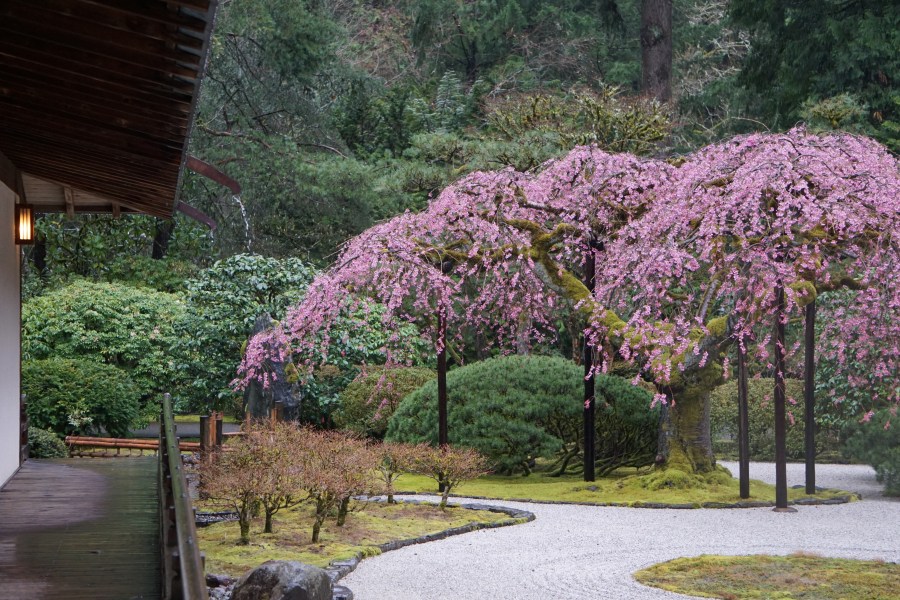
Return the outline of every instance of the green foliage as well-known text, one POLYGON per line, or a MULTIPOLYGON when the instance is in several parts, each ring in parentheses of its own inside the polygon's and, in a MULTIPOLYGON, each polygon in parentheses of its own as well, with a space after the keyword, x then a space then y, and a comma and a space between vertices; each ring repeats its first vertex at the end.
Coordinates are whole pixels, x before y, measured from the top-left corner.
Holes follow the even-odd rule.
POLYGON ((653 396, 646 390, 636 386, 626 379, 615 376, 601 376, 596 378, 595 389, 597 398, 595 451, 597 458, 597 474, 602 476, 620 467, 627 466, 639 467, 652 464, 657 454, 658 438, 659 408, 650 408, 653 396))
POLYGON ((300 298, 315 272, 302 261, 296 258, 278 259, 249 254, 240 254, 217 262, 187 282, 186 310, 176 325, 179 337, 176 353, 179 358, 178 371, 184 383, 181 396, 190 409, 224 408, 234 395, 229 386, 241 359, 241 348, 250 334, 257 317, 265 312, 277 320, 283 317, 285 309, 300 298))
MULTIPOLYGON (((506 356, 474 363, 448 373, 449 436, 452 443, 472 447, 486 456, 495 470, 501 473, 530 473, 535 458, 552 458, 559 453, 577 453, 582 433, 583 368, 562 358, 542 356, 506 356)), ((602 376, 596 383, 598 401, 597 436, 598 465, 603 472, 634 462, 648 465, 655 456, 657 413, 649 410, 650 395, 619 378, 602 376)), ((435 380, 404 398, 390 420, 386 438, 393 441, 437 443, 437 388, 435 380)))
MULTIPOLYGON (((750 378, 748 382, 749 436, 750 457, 754 460, 773 460, 775 455, 774 426, 774 380, 770 378, 750 378)), ((718 387, 712 392, 710 400, 710 418, 713 440, 725 438, 737 441, 738 433, 737 381, 733 380, 718 387)), ((787 412, 786 434, 786 451, 788 459, 803 459, 805 454, 804 411, 804 386, 802 380, 786 379, 787 412)), ((829 426, 828 414, 816 414, 817 427, 816 446, 817 454, 836 449, 836 437, 834 429, 829 426)))
POLYGON ((867 122, 876 138, 896 151, 899 139, 891 130, 882 126, 884 122, 897 122, 898 108, 891 98, 897 94, 893 77, 900 69, 900 56, 895 49, 900 46, 900 9, 896 2, 847 2, 843 0, 801 0, 789 2, 782 0, 732 0, 729 6, 733 22, 751 32, 752 49, 742 68, 741 80, 754 94, 755 109, 778 128, 792 125, 799 117, 805 103, 814 103, 845 93, 856 96, 860 104, 868 107, 867 122))
POLYGON ((66 286, 28 300, 22 306, 22 340, 23 360, 34 360, 57 358, 80 359, 110 365, 121 369, 122 376, 132 381, 142 399, 146 400, 157 394, 172 391, 176 383, 174 375, 176 360, 171 351, 176 341, 174 325, 184 314, 183 300, 177 295, 112 283, 94 283, 83 280, 77 280, 66 286))
POLYGON ((53 458, 64 458, 68 456, 68 451, 64 442, 53 432, 45 429, 29 426, 28 431, 29 453, 30 458, 44 459, 53 458))
POLYGON ((22 389, 27 398, 27 412, 31 425, 62 435, 95 435, 104 431, 112 437, 125 437, 130 427, 138 424, 140 416, 140 393, 138 387, 131 381, 123 370, 95 360, 52 358, 45 360, 25 360, 22 365, 22 389))
POLYGON ((340 405, 334 415, 335 424, 339 427, 376 439, 384 439, 389 420, 404 397, 436 377, 435 371, 419 367, 401 367, 388 369, 370 369, 347 386, 340 394, 340 405))
MULTIPOLYGON (((201 262, 210 249, 208 232, 205 227, 182 216, 174 217, 166 258, 155 260, 151 258, 154 239, 162 220, 143 215, 124 215, 118 218, 107 215, 78 214, 72 219, 56 214, 44 214, 36 220, 37 239, 43 241, 45 269, 39 273, 33 263, 28 263, 24 272, 28 297, 67 282, 74 275, 96 280, 125 283, 139 287, 149 287, 160 291, 177 292, 183 290, 183 282, 194 270, 193 262, 201 262)), ((38 247, 30 247, 29 256, 34 260, 38 247)))
POLYGON ((900 428, 894 422, 897 418, 896 409, 886 408, 869 415, 869 421, 855 423, 848 428, 849 434, 845 444, 845 452, 852 457, 872 465, 879 481, 884 483, 886 495, 900 496, 900 428))
MULTIPOLYGON (((330 347, 328 353, 330 363, 318 367, 310 376, 303 378, 300 389, 303 399, 301 407, 301 420, 319 426, 333 426, 332 416, 340 404, 340 394, 360 373, 363 365, 382 365, 385 361, 385 348, 393 335, 402 340, 408 351, 404 353, 394 353, 394 361, 419 367, 426 359, 433 365, 433 348, 430 343, 420 338, 418 330, 409 324, 396 331, 387 331, 382 323, 383 309, 380 305, 371 305, 367 309, 342 317, 332 329, 329 339, 330 347)), ((310 357, 297 357, 302 360, 310 357)))
POLYGON ((668 117, 661 106, 653 101, 627 100, 617 88, 604 88, 597 92, 584 90, 565 96, 544 93, 527 95, 502 102, 493 108, 488 117, 491 127, 508 139, 514 140, 530 132, 547 132, 557 137, 559 148, 566 149, 579 145, 596 145, 610 152, 628 152, 639 154, 650 153, 667 134, 670 126, 668 117))

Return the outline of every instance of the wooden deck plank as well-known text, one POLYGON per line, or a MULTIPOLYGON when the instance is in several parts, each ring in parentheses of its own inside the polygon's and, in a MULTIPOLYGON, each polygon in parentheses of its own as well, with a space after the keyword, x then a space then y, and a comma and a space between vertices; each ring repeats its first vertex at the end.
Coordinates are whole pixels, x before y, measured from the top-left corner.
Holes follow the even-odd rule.
POLYGON ((160 597, 159 553, 158 547, 157 462, 155 457, 136 457, 111 460, 71 459, 51 461, 29 460, 0 492, 0 598, 47 600, 103 600, 156 599, 160 597))

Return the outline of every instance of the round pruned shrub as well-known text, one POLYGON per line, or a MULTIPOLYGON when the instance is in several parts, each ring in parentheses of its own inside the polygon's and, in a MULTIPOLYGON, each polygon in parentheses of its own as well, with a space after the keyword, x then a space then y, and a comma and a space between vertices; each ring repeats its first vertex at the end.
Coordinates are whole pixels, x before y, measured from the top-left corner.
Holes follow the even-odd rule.
POLYGON ((68 451, 64 442, 54 433, 45 429, 34 427, 28 427, 29 457, 38 459, 47 458, 63 458, 68 456, 68 451))
MULTIPOLYGON (((576 458, 581 452, 583 397, 583 368, 563 358, 542 356, 506 356, 471 364, 447 373, 450 443, 474 448, 486 457, 493 471, 500 473, 531 473, 536 458, 556 458, 560 460, 557 471, 580 464, 576 458)), ((598 416, 597 457, 601 472, 607 472, 625 464, 651 464, 656 454, 657 414, 649 409, 651 395, 618 377, 597 377, 598 416)), ((431 381, 402 400, 389 423, 386 439, 407 443, 437 443, 437 381, 431 381)))
POLYGON ((371 368, 352 382, 340 393, 340 406, 333 416, 335 423, 338 427, 375 439, 383 439, 387 430, 389 420, 404 397, 436 377, 436 372, 422 367, 371 368))
MULTIPOLYGON (((770 378, 748 379, 749 441, 750 457, 755 460, 774 460, 775 454, 774 423, 774 380, 770 378)), ((737 382, 732 380, 716 388, 711 394, 710 411, 711 432, 714 440, 733 440, 736 453, 738 430, 737 382)), ((804 383, 799 379, 786 379, 787 411, 786 434, 786 454, 788 459, 803 459, 805 452, 804 413, 804 383)), ((816 454, 837 448, 836 436, 829 430, 821 428, 816 437, 816 454)))
POLYGON ((50 358, 46 360, 24 361, 22 365, 22 388, 27 398, 27 413, 31 424, 59 435, 96 435, 104 432, 112 437, 124 437, 140 417, 140 392, 124 371, 113 366, 87 360, 50 358))
POLYGON ((884 484, 886 495, 900 496, 900 426, 896 409, 887 408, 867 414, 868 420, 854 424, 849 429, 849 434, 845 444, 845 452, 852 457, 870 464, 875 469, 877 479, 884 484))

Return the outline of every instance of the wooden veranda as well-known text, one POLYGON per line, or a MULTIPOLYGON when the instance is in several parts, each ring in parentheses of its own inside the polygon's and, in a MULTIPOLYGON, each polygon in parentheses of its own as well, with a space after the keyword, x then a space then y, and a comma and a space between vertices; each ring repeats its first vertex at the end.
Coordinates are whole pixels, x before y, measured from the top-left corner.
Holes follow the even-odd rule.
POLYGON ((0 588, 0 598, 13 599, 119 600, 161 598, 159 502, 157 492, 157 458, 149 456, 117 459, 64 459, 49 461, 29 460, 0 492, 0 588))

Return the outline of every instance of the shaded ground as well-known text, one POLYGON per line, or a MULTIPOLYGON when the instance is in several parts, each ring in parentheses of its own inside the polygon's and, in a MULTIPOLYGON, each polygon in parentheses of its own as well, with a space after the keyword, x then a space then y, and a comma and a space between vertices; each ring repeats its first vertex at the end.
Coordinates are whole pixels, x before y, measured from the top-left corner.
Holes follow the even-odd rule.
MULTIPOLYGON (((677 557, 705 554, 789 554, 800 551, 830 556, 900 561, 900 501, 883 498, 871 467, 856 465, 818 465, 818 485, 860 492, 864 501, 834 506, 801 506, 795 514, 778 514, 769 509, 645 509, 550 505, 496 501, 490 503, 525 509, 538 515, 534 522, 499 530, 481 531, 429 544, 406 548, 366 560, 341 583, 353 590, 358 600, 409 600, 427 598, 434 600, 489 598, 496 600, 593 599, 628 600, 688 598, 682 595, 641 586, 632 577, 633 571, 677 557)), ((753 463, 750 477, 774 481, 773 464, 753 463)), ((788 465, 788 485, 803 484, 803 465, 788 465)), ((734 463, 723 463, 735 473, 734 463)))

